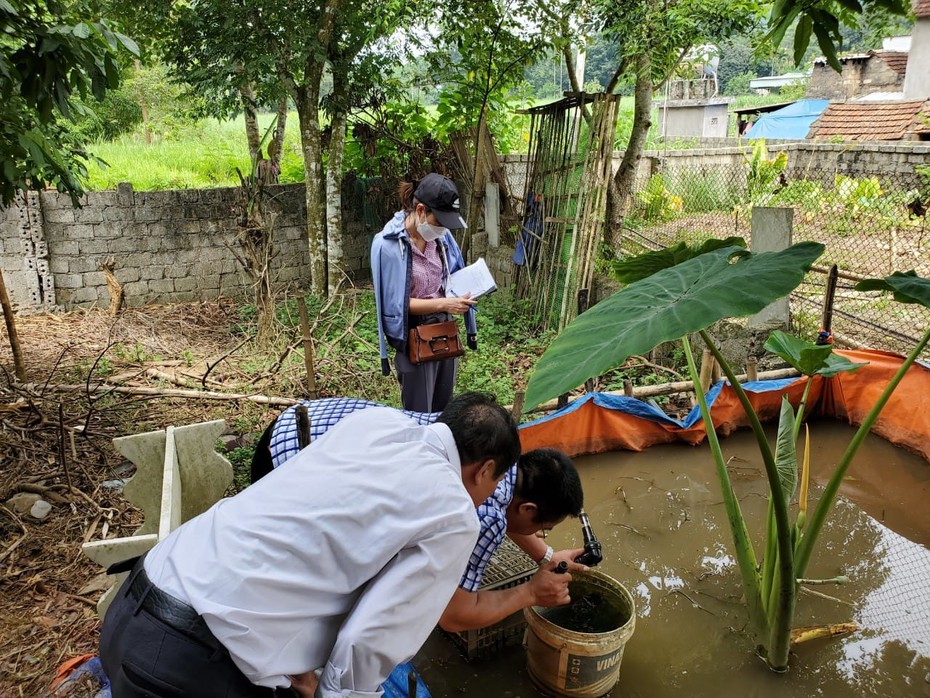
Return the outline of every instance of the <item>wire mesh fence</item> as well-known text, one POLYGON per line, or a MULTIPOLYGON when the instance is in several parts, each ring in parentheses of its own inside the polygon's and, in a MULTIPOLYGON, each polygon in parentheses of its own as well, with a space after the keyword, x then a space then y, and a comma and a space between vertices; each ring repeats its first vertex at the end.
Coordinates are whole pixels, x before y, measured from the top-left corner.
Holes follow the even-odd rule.
POLYGON ((753 206, 793 207, 793 241, 819 241, 827 247, 817 266, 791 296, 792 321, 800 335, 813 339, 820 327, 826 272, 835 263, 840 271, 834 306, 833 328, 835 336, 848 345, 908 352, 930 321, 930 310, 922 306, 897 304, 889 296, 854 291, 855 282, 865 277, 883 277, 894 271, 916 270, 921 277, 930 274, 930 223, 926 209, 930 206, 930 166, 918 162, 881 171, 846 173, 837 168, 789 165, 786 152, 770 154, 762 146, 743 154, 741 162, 701 163, 699 159, 659 159, 651 175, 640 179, 631 195, 620 247, 615 253, 623 256, 684 242, 691 244, 707 239, 739 235, 751 245, 751 214, 753 206))

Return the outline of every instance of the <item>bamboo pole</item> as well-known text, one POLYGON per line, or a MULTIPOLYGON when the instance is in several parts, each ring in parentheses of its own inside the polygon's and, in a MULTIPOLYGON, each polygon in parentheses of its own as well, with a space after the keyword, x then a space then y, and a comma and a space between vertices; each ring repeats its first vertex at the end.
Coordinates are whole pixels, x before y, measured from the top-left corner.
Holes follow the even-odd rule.
POLYGON ((244 400, 268 405, 288 407, 300 403, 299 399, 255 394, 231 393, 223 393, 208 391, 173 389, 163 389, 134 386, 119 386, 104 384, 91 385, 81 384, 54 384, 20 383, 13 386, 22 389, 34 394, 39 394, 50 391, 55 392, 74 392, 95 394, 112 393, 139 396, 145 396, 226 401, 244 400))
POLYGON ((753 382, 758 380, 758 359, 755 357, 749 357, 747 360, 747 376, 749 382, 753 382))
MULTIPOLYGON (((692 381, 686 380, 654 385, 632 387, 632 397, 645 398, 693 392, 694 388, 692 381)), ((796 377, 801 375, 795 368, 784 368, 758 373, 757 380, 771 380, 796 377)), ((534 408, 531 412, 550 411, 559 407, 558 403, 560 399, 552 399, 534 408)), ((626 395, 625 391, 606 391, 602 394, 613 395, 626 395)), ((738 382, 746 382, 749 377, 745 374, 736 375, 738 382)))
POLYGON ((14 370, 17 380, 23 382, 27 381, 25 366, 21 348, 15 323, 15 318, 8 294, 3 273, 0 271, 0 301, 9 338, 10 345, 14 363, 14 370))
POLYGON ((699 375, 700 381, 700 388, 702 393, 706 394, 711 383, 713 360, 712 352, 708 349, 705 348, 702 353, 699 375))

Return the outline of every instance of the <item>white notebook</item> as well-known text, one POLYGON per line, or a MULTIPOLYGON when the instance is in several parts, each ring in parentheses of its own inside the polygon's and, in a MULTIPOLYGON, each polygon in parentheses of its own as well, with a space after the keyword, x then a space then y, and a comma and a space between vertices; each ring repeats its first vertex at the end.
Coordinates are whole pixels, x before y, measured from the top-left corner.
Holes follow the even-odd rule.
POLYGON ((460 297, 470 292, 472 300, 497 290, 496 284, 483 258, 479 258, 476 262, 452 273, 446 293, 446 297, 460 297))

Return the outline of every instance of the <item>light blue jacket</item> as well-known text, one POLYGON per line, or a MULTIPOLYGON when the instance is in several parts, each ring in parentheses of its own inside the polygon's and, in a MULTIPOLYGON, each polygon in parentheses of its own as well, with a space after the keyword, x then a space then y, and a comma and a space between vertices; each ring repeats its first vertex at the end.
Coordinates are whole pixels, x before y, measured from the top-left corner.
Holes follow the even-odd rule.
MULTIPOLYGON (((380 354, 383 374, 390 375, 387 338, 400 342, 407 342, 408 324, 409 293, 412 268, 412 259, 409 239, 404 223, 406 214, 400 210, 374 238, 371 247, 371 265, 378 320, 380 354)), ((460 249, 451 233, 447 233, 437 240, 440 253, 445 259, 444 269, 447 276, 465 266, 460 249)), ((475 312, 473 308, 465 313, 466 332, 470 338, 476 336, 475 312)))

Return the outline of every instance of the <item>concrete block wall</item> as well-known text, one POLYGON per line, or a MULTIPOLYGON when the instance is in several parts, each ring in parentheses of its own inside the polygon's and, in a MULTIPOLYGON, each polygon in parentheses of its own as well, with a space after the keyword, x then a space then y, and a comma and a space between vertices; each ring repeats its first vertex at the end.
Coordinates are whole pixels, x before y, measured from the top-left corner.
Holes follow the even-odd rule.
MULTIPOLYGON (((136 192, 127 184, 115 191, 91 192, 84 197, 81 209, 74 209, 68 196, 52 191, 29 195, 29 205, 14 206, 0 213, 0 261, 13 303, 21 309, 84 306, 109 303, 109 294, 99 265, 111 259, 116 277, 123 284, 128 305, 184 301, 228 295, 248 295, 250 283, 228 246, 236 246, 235 188, 136 192)), ((303 184, 271 186, 267 192, 266 211, 278 213, 274 234, 275 251, 272 266, 275 284, 308 283, 310 271, 306 239, 305 191, 303 184)), ((347 208, 345 225, 345 266, 352 278, 362 280, 370 277, 368 258, 371 233, 347 208)))

